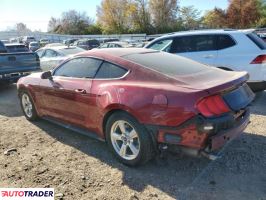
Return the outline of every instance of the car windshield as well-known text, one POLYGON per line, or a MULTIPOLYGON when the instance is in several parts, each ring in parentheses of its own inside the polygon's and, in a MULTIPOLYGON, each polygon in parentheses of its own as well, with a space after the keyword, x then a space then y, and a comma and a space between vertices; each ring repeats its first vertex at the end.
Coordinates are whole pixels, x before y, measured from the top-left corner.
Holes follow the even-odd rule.
POLYGON ((80 53, 86 51, 80 48, 76 47, 75 48, 71 47, 67 48, 68 47, 61 49, 60 48, 60 53, 61 51, 64 55, 68 55, 80 53))
POLYGON ((123 57, 138 64, 142 65, 142 66, 171 76, 180 75, 188 75, 200 72, 209 68, 205 65, 201 64, 186 58, 179 56, 166 53, 158 51, 153 51, 155 52, 151 52, 139 54, 131 54, 124 56, 123 57))

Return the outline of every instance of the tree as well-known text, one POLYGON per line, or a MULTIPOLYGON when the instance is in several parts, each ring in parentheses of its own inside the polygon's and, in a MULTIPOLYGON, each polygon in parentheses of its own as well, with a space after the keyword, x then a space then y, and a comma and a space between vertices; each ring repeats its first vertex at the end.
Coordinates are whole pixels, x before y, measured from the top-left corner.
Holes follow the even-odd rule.
POLYGON ((50 20, 48 24, 48 30, 50 30, 52 32, 63 34, 81 35, 86 34, 86 33, 88 26, 92 25, 93 24, 93 20, 89 17, 87 15, 85 12, 78 12, 74 10, 70 10, 66 12, 63 12, 60 19, 55 19, 53 16, 50 20))
POLYGON ((248 28, 254 26, 256 23, 260 18, 259 4, 259 0, 230 0, 228 9, 227 10, 227 23, 228 27, 235 28, 248 28))
POLYGON ((30 32, 32 31, 28 28, 27 28, 26 24, 22 23, 17 23, 16 26, 16 31, 20 34, 26 34, 30 32))
POLYGON ((185 7, 182 7, 180 10, 180 18, 182 22, 183 27, 187 30, 196 29, 198 29, 200 25, 200 11, 193 6, 189 6, 185 7))
POLYGON ((47 27, 48 32, 52 32, 55 31, 60 24, 60 20, 53 17, 51 17, 48 23, 48 29, 47 27))
POLYGON ((97 7, 97 19, 99 24, 101 24, 104 33, 117 33, 121 34, 122 33, 126 33, 132 28, 132 24, 130 22, 130 14, 133 13, 129 10, 133 8, 131 3, 127 0, 102 0, 101 5, 97 7))
POLYGON ((131 8, 131 12, 133 27, 133 31, 136 32, 142 33, 146 33, 148 34, 152 32, 151 17, 149 11, 148 4, 148 0, 134 0, 130 3, 132 3, 131 8))
POLYGON ((152 23, 153 24, 155 28, 157 33, 169 32, 169 31, 173 30, 173 26, 175 26, 177 18, 178 6, 178 1, 176 0, 149 0, 149 11, 151 15, 152 23))
POLYGON ((214 8, 214 10, 207 11, 203 18, 203 23, 205 27, 210 28, 226 28, 226 14, 225 10, 223 10, 219 8, 214 8))

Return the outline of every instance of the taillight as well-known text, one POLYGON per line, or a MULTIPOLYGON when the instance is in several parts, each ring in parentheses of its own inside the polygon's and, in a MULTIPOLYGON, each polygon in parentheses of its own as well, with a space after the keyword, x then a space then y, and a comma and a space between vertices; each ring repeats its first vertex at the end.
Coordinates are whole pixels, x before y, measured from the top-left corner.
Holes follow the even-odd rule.
POLYGON ((230 111, 229 107, 226 104, 220 95, 213 95, 215 96, 211 96, 204 98, 198 102, 196 106, 200 113, 206 117, 210 117, 217 116, 230 111))
POLYGON ((266 63, 266 55, 260 55, 256 57, 250 64, 259 64, 266 63))

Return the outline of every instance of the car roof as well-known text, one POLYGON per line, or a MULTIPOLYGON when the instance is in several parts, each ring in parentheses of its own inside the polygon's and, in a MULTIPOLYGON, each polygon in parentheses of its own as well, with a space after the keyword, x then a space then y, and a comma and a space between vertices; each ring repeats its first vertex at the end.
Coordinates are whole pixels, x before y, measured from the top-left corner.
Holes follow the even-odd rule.
POLYGON ((72 46, 46 46, 41 49, 51 49, 56 50, 69 49, 73 49, 78 47, 72 46))
POLYGON ((5 46, 26 46, 24 44, 18 43, 7 43, 9 44, 5 44, 5 46))
POLYGON ((78 56, 89 56, 93 55, 98 56, 107 55, 105 54, 111 55, 117 57, 122 57, 127 55, 136 54, 143 54, 147 53, 158 52, 158 51, 152 49, 138 48, 105 48, 101 49, 91 49, 93 50, 83 52, 78 54, 78 56))
MULTIPOLYGON (((167 34, 160 37, 158 38, 165 38, 179 36, 192 35, 209 34, 227 34, 225 33, 234 34, 239 34, 243 33, 252 32, 252 29, 247 30, 243 30, 227 29, 206 29, 204 30, 200 30, 184 31, 176 32, 167 34)), ((157 37, 155 40, 158 39, 157 37)))

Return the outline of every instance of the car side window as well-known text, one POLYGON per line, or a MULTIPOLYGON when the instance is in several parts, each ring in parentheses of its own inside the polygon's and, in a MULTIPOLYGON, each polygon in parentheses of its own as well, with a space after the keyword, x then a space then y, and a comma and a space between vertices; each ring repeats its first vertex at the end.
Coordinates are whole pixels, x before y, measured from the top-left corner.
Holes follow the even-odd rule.
POLYGON ((108 48, 108 44, 106 43, 102 45, 101 48, 108 48))
POLYGON ((214 35, 192 35, 194 36, 190 36, 176 37, 172 45, 170 52, 173 53, 177 53, 194 52, 207 51, 216 50, 216 39, 214 35))
POLYGON ((98 70, 102 62, 102 60, 91 58, 75 58, 63 64, 58 68, 55 71, 53 75, 56 76, 74 77, 77 78, 93 78, 98 70))
POLYGON ((102 79, 115 78, 119 78, 123 76, 127 73, 128 70, 127 70, 123 68, 108 62, 103 62, 103 63, 100 68, 95 77, 95 78, 102 79))
POLYGON ((47 49, 44 54, 43 57, 49 57, 47 58, 56 57, 60 55, 55 51, 50 49, 47 49))
POLYGON ((236 43, 229 35, 218 35, 217 38, 217 49, 220 50, 228 48, 233 46, 237 44, 236 43))
POLYGON ((167 50, 171 45, 173 41, 172 37, 171 39, 167 39, 158 41, 154 43, 150 46, 148 47, 151 49, 163 51, 167 51, 168 52, 167 50))

